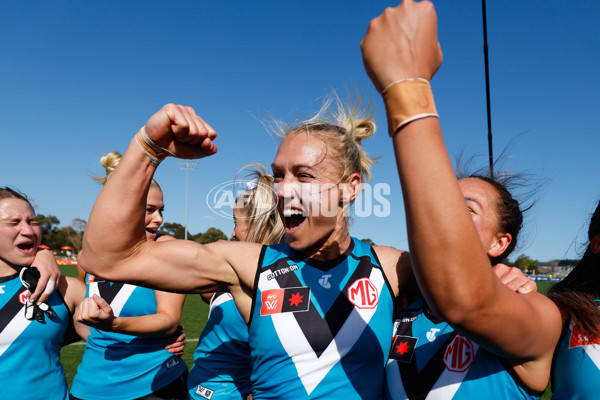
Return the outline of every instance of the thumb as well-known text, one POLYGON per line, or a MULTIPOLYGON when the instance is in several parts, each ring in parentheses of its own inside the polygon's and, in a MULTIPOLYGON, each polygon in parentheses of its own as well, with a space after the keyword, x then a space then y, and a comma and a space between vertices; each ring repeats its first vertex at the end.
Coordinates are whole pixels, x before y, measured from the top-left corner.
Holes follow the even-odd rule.
POLYGON ((96 304, 103 312, 107 314, 111 314, 112 313, 112 309, 110 305, 101 297, 95 294, 94 294, 92 298, 96 304))

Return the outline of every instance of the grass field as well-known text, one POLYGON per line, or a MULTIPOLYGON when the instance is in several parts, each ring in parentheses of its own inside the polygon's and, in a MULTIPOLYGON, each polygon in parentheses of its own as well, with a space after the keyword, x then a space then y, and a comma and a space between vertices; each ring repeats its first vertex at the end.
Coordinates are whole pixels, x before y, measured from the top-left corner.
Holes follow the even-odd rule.
MULTIPOLYGON (((184 353, 183 359, 190 368, 193 364, 193 354, 197 344, 197 340, 206 322, 208 314, 208 305, 202 301, 199 295, 188 295, 186 299, 182 315, 182 325, 184 326, 188 341, 184 353)), ((84 347, 84 343, 80 342, 64 347, 61 352, 61 361, 65 369, 67 380, 70 386, 83 353, 84 347)), ((68 266, 62 266, 61 270, 63 274, 76 277, 77 275, 76 267, 68 266)), ((551 282, 538 282, 538 292, 546 294, 552 284, 551 282)), ((549 400, 551 396, 549 387, 541 400, 549 400)))

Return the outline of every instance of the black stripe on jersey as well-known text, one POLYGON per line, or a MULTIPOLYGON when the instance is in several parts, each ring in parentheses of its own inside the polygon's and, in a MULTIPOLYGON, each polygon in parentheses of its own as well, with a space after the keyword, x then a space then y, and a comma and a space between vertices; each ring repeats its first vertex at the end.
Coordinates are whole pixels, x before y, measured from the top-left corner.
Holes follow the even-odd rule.
POLYGON ((106 281, 97 282, 99 294, 106 302, 110 304, 114 299, 121 289, 125 284, 120 282, 115 282, 113 283, 106 281))
POLYGON ((0 316, 0 333, 4 331, 4 330, 22 308, 23 306, 19 299, 20 295, 26 288, 23 285, 9 300, 4 306, 1 311, 0 316))
MULTIPOLYGON (((412 357, 411 362, 397 362, 402 381, 406 394, 410 400, 424 400, 427 396, 445 369, 445 364, 443 360, 444 354, 447 347, 452 341, 457 333, 453 331, 419 374, 416 362, 416 357, 412 357)), ((412 321, 401 323, 395 335, 413 336, 412 327, 412 321)))
MULTIPOLYGON (((316 307, 312 306, 305 312, 294 313, 294 317, 316 355, 319 358, 335 337, 355 307, 348 299, 346 294, 349 286, 358 279, 365 277, 369 277, 373 267, 368 256, 364 256, 360 261, 352 275, 349 279, 344 289, 338 296, 323 319, 319 313, 316 307)), ((281 288, 292 287, 301 287, 302 284, 294 273, 288 273, 274 277, 281 288)), ((274 271, 280 268, 287 268, 289 258, 283 258, 278 260, 271 266, 265 268, 274 271)))

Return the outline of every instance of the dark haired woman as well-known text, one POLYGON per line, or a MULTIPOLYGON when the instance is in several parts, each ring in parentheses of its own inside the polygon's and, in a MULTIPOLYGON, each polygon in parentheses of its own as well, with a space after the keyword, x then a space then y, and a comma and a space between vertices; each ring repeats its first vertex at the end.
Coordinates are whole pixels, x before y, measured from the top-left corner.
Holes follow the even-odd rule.
POLYGON ((599 202, 590 220, 588 232, 589 243, 582 258, 570 274, 563 280, 551 288, 548 295, 559 307, 563 315, 565 327, 553 364, 552 375, 552 386, 553 398, 562 399, 596 399, 600 391, 600 345, 600 311, 598 302, 600 298, 600 204, 599 202))
POLYGON ((372 22, 362 43, 363 57, 368 74, 384 98, 405 204, 412 266, 426 303, 417 305, 400 322, 391 353, 398 377, 389 389, 391 398, 415 398, 474 399, 488 395, 493 399, 538 398, 547 386, 554 349, 560 336, 562 326, 559 310, 553 302, 539 293, 521 295, 507 289, 494 275, 490 267, 493 260, 504 256, 518 233, 503 226, 503 208, 508 205, 519 226, 518 206, 491 181, 471 177, 457 181, 444 144, 429 82, 441 64, 442 56, 437 37, 437 17, 430 1, 404 0, 400 6, 388 9, 372 22))

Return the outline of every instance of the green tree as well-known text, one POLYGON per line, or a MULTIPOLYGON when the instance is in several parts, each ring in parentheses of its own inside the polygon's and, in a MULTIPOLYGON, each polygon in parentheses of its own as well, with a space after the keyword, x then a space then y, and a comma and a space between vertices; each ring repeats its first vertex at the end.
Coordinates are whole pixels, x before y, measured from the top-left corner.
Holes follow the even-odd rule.
POLYGON ((361 241, 368 244, 372 246, 375 246, 375 244, 372 240, 368 238, 363 238, 365 239, 361 239, 361 241))
MULTIPOLYGON (((178 223, 174 223, 168 222, 164 223, 158 231, 158 233, 171 236, 177 239, 185 239, 185 227, 178 223)), ((191 236, 188 230, 188 238, 192 237, 191 236)))
POLYGON ((212 227, 210 227, 206 232, 195 235, 193 239, 194 240, 199 243, 204 244, 210 243, 214 242, 218 240, 228 240, 228 237, 219 229, 212 227))
POLYGON ((38 214, 37 217, 42 229, 42 243, 47 245, 53 250, 58 252, 64 246, 72 246, 76 254, 81 249, 83 233, 86 226, 86 221, 76 217, 72 222, 72 226, 59 227, 60 222, 58 218, 52 215, 46 216, 42 214, 38 214))
POLYGON ((74 218, 71 226, 61 228, 64 232, 65 237, 70 244, 74 249, 76 255, 81 249, 82 247, 82 242, 83 236, 87 223, 85 220, 78 218, 74 218))
POLYGON ((516 267, 522 270, 533 271, 537 269, 536 263, 537 265, 538 261, 538 260, 531 259, 531 258, 524 254, 520 254, 517 258, 513 264, 512 262, 512 266, 516 267))

